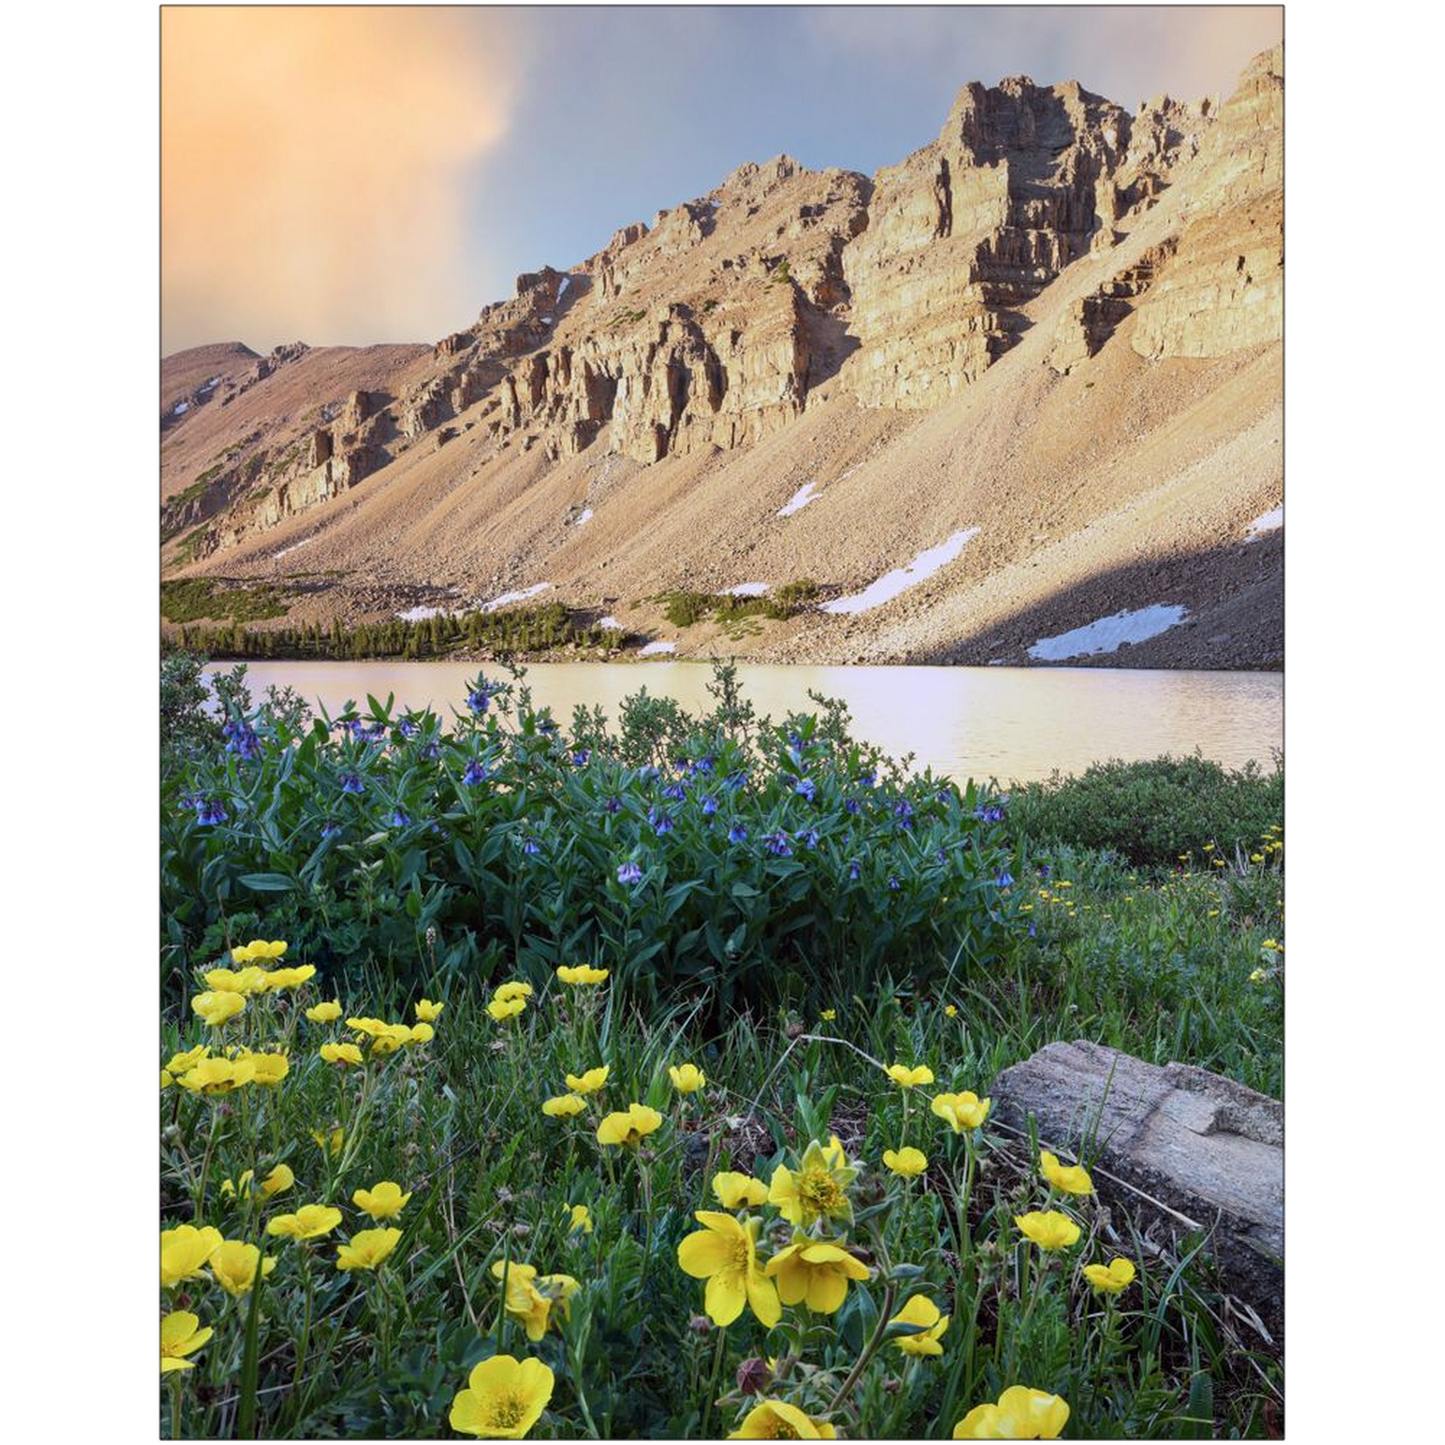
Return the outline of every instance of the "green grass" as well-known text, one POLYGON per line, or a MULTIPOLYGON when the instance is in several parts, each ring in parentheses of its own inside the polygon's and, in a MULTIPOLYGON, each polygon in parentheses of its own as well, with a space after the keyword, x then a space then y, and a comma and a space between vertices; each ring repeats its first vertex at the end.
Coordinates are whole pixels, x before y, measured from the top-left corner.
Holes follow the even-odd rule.
POLYGON ((285 591, 270 584, 259 584, 251 586, 227 585, 210 577, 164 580, 161 585, 161 614, 168 622, 183 623, 206 619, 231 619, 236 624, 285 616, 288 609, 285 591))

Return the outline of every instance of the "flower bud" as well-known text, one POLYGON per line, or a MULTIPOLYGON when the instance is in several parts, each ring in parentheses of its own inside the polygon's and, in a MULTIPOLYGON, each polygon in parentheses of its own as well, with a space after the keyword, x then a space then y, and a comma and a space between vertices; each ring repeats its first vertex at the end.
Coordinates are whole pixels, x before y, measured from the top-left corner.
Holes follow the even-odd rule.
POLYGON ((756 1395, 768 1386, 772 1373, 765 1359, 758 1357, 748 1357, 741 1362, 737 1370, 736 1378, 739 1391, 745 1395, 756 1395))
POLYGON ((694 1333, 704 1337, 710 1334, 713 1328, 711 1320, 705 1315, 695 1315, 689 1318, 688 1329, 694 1333))

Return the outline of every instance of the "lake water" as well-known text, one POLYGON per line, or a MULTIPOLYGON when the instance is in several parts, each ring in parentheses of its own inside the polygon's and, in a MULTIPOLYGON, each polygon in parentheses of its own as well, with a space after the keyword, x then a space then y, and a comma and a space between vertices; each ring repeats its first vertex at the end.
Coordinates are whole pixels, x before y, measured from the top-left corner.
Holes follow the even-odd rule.
MULTIPOLYGON (((895 758, 913 752, 919 769, 927 766, 953 777, 1026 781, 1047 777, 1054 769, 1077 774, 1096 761, 1115 757, 1133 760, 1198 751, 1232 768, 1254 759, 1268 768, 1272 750, 1282 747, 1283 675, 1278 673, 1082 669, 739 665, 741 686, 759 714, 780 719, 790 711, 811 709, 810 689, 847 702, 855 736, 875 743, 895 758)), ((346 702, 395 692, 398 708, 461 709, 477 664, 251 662, 246 675, 257 697, 271 684, 292 686, 309 701, 337 714, 346 702)), ((693 712, 709 708, 710 666, 688 661, 641 664, 551 663, 529 665, 527 676, 537 705, 549 705, 565 727, 576 704, 600 705, 614 723, 621 699, 645 686, 652 695, 668 695, 693 712)))

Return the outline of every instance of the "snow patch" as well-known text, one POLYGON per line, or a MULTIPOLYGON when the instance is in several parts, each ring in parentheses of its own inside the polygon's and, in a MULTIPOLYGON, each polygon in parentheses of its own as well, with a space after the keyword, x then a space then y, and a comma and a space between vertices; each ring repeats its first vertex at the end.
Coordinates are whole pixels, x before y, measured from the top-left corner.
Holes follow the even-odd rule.
POLYGON ((975 527, 954 533, 942 543, 921 553, 909 564, 889 572, 874 582, 860 593, 836 599, 823 605, 822 610, 833 614, 854 614, 869 610, 889 601, 931 576, 960 555, 965 545, 978 534, 979 528, 975 527))
POLYGON ((745 582, 733 586, 726 589, 725 595, 744 597, 756 597, 764 595, 770 590, 770 584, 765 582, 745 582))
POLYGON ((670 654, 676 652, 676 643, 672 641, 666 641, 654 640, 644 645, 639 651, 639 655, 649 655, 670 654))
POLYGON ((542 323, 546 325, 550 325, 553 324, 553 317, 549 315, 545 315, 540 318, 542 323))
POLYGON ((794 495, 775 515, 785 517, 795 514, 810 502, 817 499, 815 495, 816 483, 808 482, 801 487, 794 495))
POLYGON ((1187 608, 1181 605, 1154 604, 1140 609, 1126 610, 1058 635, 1040 640, 1027 649, 1029 656, 1038 660, 1061 660, 1079 656, 1112 653, 1125 643, 1134 644, 1148 640, 1179 624, 1187 615, 1187 608))
POLYGON ((530 587, 506 592, 483 604, 482 611, 491 612, 512 603, 526 600, 548 589, 552 585, 547 582, 541 582, 530 587))
POLYGON ((587 507, 578 516, 574 525, 578 527, 586 525, 594 516, 593 508, 587 507))
POLYGON ((315 536, 305 538, 278 551, 272 555, 272 560, 278 560, 306 545, 315 540, 315 536))
POLYGON ((609 614, 600 618, 596 625, 601 628, 622 631, 622 625, 616 617, 609 614))
POLYGON ((182 401, 175 404, 172 414, 176 416, 182 415, 189 410, 189 402, 182 401))
POLYGON ((564 275, 560 281, 557 293, 558 302, 565 293, 572 278, 568 275, 564 275))
POLYGON ((410 622, 425 621, 442 615, 451 615, 449 609, 441 607, 419 605, 395 614, 398 619, 410 622))
POLYGON ((1284 524, 1283 503, 1252 521, 1248 527, 1246 541, 1253 542, 1266 533, 1282 528, 1284 524))
POLYGON ((219 376, 215 376, 208 379, 199 389, 203 394, 213 390, 220 380, 219 376))

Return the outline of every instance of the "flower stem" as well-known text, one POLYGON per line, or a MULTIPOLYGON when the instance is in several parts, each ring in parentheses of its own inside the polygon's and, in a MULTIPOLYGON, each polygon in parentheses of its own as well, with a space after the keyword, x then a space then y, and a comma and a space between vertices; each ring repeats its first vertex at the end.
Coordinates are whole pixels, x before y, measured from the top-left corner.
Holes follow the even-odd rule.
POLYGON ((853 1388, 881 1344, 891 1315, 896 1293, 896 1284, 890 1281, 886 1288, 883 1302, 873 1334, 851 1371, 828 1406, 828 1413, 834 1412, 853 1388))

